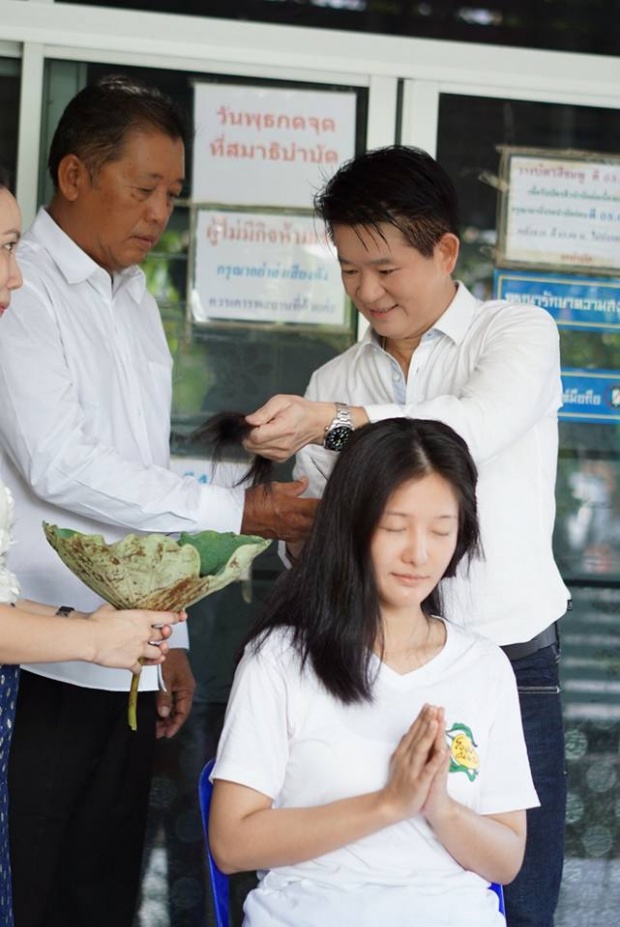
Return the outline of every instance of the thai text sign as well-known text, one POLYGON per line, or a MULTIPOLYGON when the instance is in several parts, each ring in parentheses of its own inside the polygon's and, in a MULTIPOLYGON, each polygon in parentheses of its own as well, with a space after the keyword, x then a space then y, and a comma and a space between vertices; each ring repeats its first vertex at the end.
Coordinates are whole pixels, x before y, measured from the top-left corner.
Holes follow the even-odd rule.
POLYGON ((338 264, 327 240, 321 223, 311 215, 216 210, 208 208, 199 208, 196 217, 194 286, 192 293, 192 313, 195 321, 225 320, 342 326, 345 322, 345 301, 338 264))
POLYGON ((560 419, 586 422, 615 423, 620 422, 620 372, 566 369, 562 371, 563 395, 563 406, 559 414, 560 419))
POLYGON ((514 303, 535 304, 545 309, 554 317, 559 327, 615 331, 620 330, 620 279, 540 274, 511 270, 494 270, 494 291, 498 298, 514 303))
POLYGON ((249 206, 309 207, 315 194, 341 162, 353 156, 356 118, 356 97, 354 93, 266 88, 199 83, 195 87, 195 117, 196 135, 194 144, 192 197, 194 201, 249 206))
POLYGON ((502 188, 504 192, 500 220, 500 232, 497 265, 527 264, 533 266, 616 272, 620 269, 620 158, 569 152, 532 151, 505 148, 502 163, 502 188))

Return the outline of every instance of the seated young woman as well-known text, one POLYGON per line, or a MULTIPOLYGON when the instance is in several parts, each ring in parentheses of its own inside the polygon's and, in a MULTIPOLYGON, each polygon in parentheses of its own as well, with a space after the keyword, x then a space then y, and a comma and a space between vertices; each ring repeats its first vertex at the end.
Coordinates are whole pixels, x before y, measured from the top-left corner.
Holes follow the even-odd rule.
POLYGON ((251 635, 237 669, 213 775, 209 843, 222 871, 259 870, 260 882, 246 899, 244 927, 339 927, 357 925, 490 927, 504 923, 489 882, 509 883, 520 869, 525 845, 526 808, 539 805, 529 770, 513 671, 500 647, 442 618, 439 583, 453 576, 460 559, 479 555, 475 466, 463 440, 449 427, 434 421, 392 419, 359 428, 341 454, 330 478, 302 559, 282 577, 266 612, 251 635))

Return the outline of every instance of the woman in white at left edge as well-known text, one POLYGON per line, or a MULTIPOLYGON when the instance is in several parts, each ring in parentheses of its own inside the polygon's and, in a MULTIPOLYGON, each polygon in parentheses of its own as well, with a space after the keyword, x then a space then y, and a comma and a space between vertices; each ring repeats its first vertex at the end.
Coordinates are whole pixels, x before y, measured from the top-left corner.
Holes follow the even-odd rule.
MULTIPOLYGON (((166 641, 171 632, 171 625, 185 618, 184 613, 136 611, 121 611, 105 606, 90 615, 71 610, 69 615, 56 615, 60 603, 50 606, 20 599, 18 581, 5 564, 10 542, 10 530, 14 515, 12 497, 0 480, 0 926, 13 926, 8 838, 7 764, 15 710, 20 663, 83 660, 107 666, 138 671, 141 661, 156 664, 163 662, 168 648, 166 641)), ((9 188, 5 171, 0 166, 0 319, 9 308, 11 293, 22 284, 16 253, 21 231, 21 217, 18 205, 9 188)))

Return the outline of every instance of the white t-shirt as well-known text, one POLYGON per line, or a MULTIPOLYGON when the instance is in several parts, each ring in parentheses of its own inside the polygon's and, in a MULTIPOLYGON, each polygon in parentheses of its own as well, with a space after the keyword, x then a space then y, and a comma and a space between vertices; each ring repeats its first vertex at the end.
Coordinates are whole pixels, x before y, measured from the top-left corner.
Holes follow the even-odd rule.
MULTIPOLYGON (((274 630, 258 653, 248 647, 236 673, 213 777, 243 784, 273 799, 274 807, 310 807, 377 790, 387 782, 389 759, 400 739, 426 702, 445 707, 447 738, 455 756, 468 764, 448 773, 449 794, 482 815, 537 807, 523 736, 514 674, 505 655, 493 643, 449 624, 443 650, 423 667, 401 676, 377 659, 373 702, 345 706, 326 691, 308 664, 302 671, 286 630, 274 630)), ((349 924, 418 924, 428 927, 458 923, 484 927, 497 924, 497 900, 482 877, 463 869, 444 849, 421 814, 318 858, 268 871, 246 903, 247 924, 253 927, 281 924, 343 927, 349 924)))
MULTIPOLYGON (((443 315, 424 336, 413 355, 406 380, 396 360, 382 349, 370 328, 363 340, 314 372, 305 396, 310 400, 337 401, 364 407, 371 421, 403 416, 439 420, 449 425, 466 440, 479 471, 478 495, 480 523, 485 559, 474 562, 468 573, 462 565, 456 578, 442 583, 446 615, 502 645, 529 640, 564 614, 569 595, 554 560, 552 546, 558 442, 557 413, 562 401, 558 331, 552 317, 539 307, 514 305, 504 301, 480 302, 460 283, 453 301, 443 315)), ((307 495, 320 496, 337 455, 317 445, 307 445, 297 456, 295 476, 307 475, 310 483, 307 495)))

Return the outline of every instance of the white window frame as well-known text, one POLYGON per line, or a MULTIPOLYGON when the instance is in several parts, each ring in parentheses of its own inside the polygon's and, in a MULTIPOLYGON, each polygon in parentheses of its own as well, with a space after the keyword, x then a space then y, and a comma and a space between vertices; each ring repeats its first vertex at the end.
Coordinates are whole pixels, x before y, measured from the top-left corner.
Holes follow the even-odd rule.
POLYGON ((0 0, 0 54, 22 57, 22 70, 17 168, 17 193, 27 225, 33 219, 37 205, 44 67, 46 59, 107 63, 112 67, 129 65, 310 83, 368 87, 367 149, 396 142, 398 92, 402 81, 402 118, 399 140, 436 153, 440 94, 445 93, 620 109, 620 58, 601 56, 315 29, 56 3, 52 0, 0 0))

